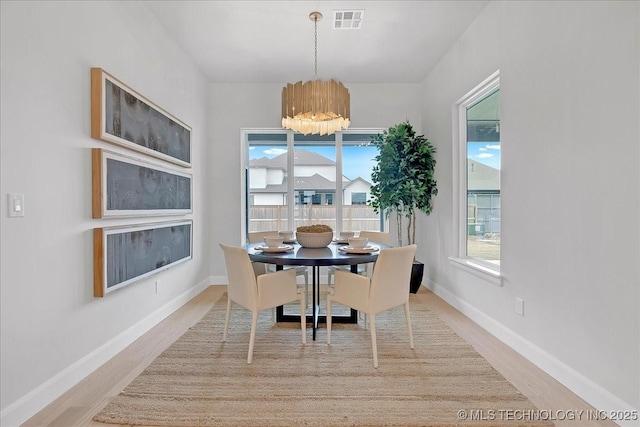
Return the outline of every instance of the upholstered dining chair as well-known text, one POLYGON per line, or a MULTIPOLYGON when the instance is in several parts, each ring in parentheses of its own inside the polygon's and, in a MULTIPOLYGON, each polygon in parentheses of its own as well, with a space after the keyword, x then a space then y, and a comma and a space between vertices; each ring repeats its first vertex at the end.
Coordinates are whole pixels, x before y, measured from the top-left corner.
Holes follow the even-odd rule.
POLYGON ((363 230, 359 232, 359 237, 367 237, 371 241, 377 242, 382 244, 389 245, 390 243, 390 232, 368 231, 363 230))
MULTIPOLYGON (((371 241, 387 245, 391 244, 390 243, 390 233, 386 232, 366 231, 359 231, 359 237, 367 237, 371 241)), ((350 271, 350 266, 336 266, 334 267, 328 267, 328 285, 332 287, 332 283, 335 270, 339 270, 350 271)), ((366 275, 370 275, 373 267, 373 262, 368 264, 359 264, 357 267, 357 274, 366 275)))
POLYGON ((301 317, 302 343, 306 343, 306 318, 305 309, 306 305, 305 294, 297 287, 295 271, 291 270, 284 270, 256 276, 247 252, 242 248, 219 243, 224 255, 228 279, 228 287, 227 292, 228 296, 224 330, 223 335, 223 342, 227 340, 232 301, 252 312, 251 330, 247 361, 249 365, 252 361, 258 315, 259 312, 268 309, 272 309, 277 306, 296 301, 300 301, 301 317))
POLYGON ((329 289, 327 297, 327 314, 326 318, 327 334, 327 344, 331 343, 331 321, 332 303, 336 302, 363 312, 369 317, 371 339, 374 367, 378 367, 375 319, 375 314, 403 305, 409 337, 410 348, 414 348, 409 305, 409 285, 412 265, 417 246, 413 245, 382 249, 377 259, 375 268, 371 278, 339 270, 335 271, 335 286, 329 289))
MULTIPOLYGON (((262 231, 260 232, 247 232, 247 239, 249 243, 256 243, 263 242, 265 236, 278 235, 278 231, 262 231)), ((297 276, 303 276, 305 283, 305 295, 308 301, 308 295, 309 279, 308 268, 305 266, 285 266, 284 269, 291 269, 295 271, 297 276)), ((272 264, 267 264, 256 262, 254 262, 254 267, 256 274, 271 273, 276 271, 276 266, 272 264)))

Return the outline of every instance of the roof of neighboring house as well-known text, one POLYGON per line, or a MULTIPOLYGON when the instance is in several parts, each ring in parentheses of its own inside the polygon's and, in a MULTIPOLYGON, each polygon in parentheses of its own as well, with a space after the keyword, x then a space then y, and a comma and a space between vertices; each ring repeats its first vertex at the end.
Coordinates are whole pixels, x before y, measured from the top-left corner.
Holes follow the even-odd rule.
MULTIPOLYGON (((337 164, 332 160, 327 158, 319 154, 303 149, 294 149, 294 163, 298 166, 334 166, 337 164)), ((280 169, 287 169, 287 153, 283 153, 271 159, 265 157, 250 160, 249 165, 251 167, 260 167, 280 169)))
POLYGON ((259 167, 269 168, 269 167, 273 168, 275 167, 284 169, 285 167, 286 169, 286 164, 283 166, 274 166, 273 163, 273 159, 270 159, 266 157, 260 157, 262 158, 255 159, 251 159, 249 163, 249 166, 258 168, 259 167))
POLYGON ((357 182, 362 182, 366 184, 366 185, 370 187, 371 185, 371 183, 361 177, 356 177, 355 179, 351 180, 348 184, 344 185, 343 189, 344 188, 346 188, 357 182))
MULTIPOLYGON (((314 174, 313 176, 307 177, 295 177, 294 190, 331 190, 335 191, 335 183, 318 174, 314 174)), ((266 186, 266 188, 258 189, 251 189, 252 193, 287 193, 286 183, 283 184, 271 185, 266 186)), ((343 181, 343 186, 345 187, 349 185, 350 181, 345 178, 343 181)))
MULTIPOLYGON (((315 174, 309 177, 295 177, 294 190, 335 190, 336 185, 334 181, 329 180, 319 174, 315 174)), ((343 180, 343 186, 348 184, 349 181, 343 180)))
POLYGON ((474 160, 467 159, 467 174, 468 182, 467 186, 469 191, 478 190, 500 190, 500 170, 494 168, 474 160))

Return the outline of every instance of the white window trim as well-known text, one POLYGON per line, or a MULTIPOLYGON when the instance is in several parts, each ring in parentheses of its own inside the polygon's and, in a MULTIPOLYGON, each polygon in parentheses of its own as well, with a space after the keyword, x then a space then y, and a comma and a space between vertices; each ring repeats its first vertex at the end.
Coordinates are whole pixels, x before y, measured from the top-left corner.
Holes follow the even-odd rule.
POLYGON ((501 273, 500 265, 472 257, 466 256, 467 222, 467 207, 466 146, 467 142, 466 127, 466 112, 467 106, 475 102, 500 85, 500 72, 498 70, 458 100, 453 107, 453 171, 453 189, 454 193, 453 202, 453 235, 455 256, 448 257, 453 265, 488 281, 498 286, 502 286, 503 277, 501 273))
MULTIPOLYGON (((240 170, 241 194, 241 204, 240 208, 243 216, 246 215, 246 201, 244 196, 246 189, 246 172, 249 162, 248 144, 247 140, 250 133, 258 133, 287 134, 287 147, 288 151, 293 152, 295 143, 295 132, 291 130, 287 130, 280 128, 240 128, 240 152, 241 166, 240 170)), ((342 166, 342 143, 344 134, 376 134, 381 133, 387 129, 384 128, 355 128, 344 131, 339 131, 335 133, 336 143, 336 194, 334 200, 335 206, 342 206, 343 202, 342 198, 343 190, 342 178, 343 173, 342 166)), ((290 172, 287 180, 288 190, 287 194, 288 200, 293 202, 288 203, 288 218, 293 219, 295 206, 294 200, 294 176, 290 172)), ((241 229, 242 243, 247 239, 246 218, 241 223, 241 229)), ((287 161, 287 165, 288 171, 294 171, 294 160, 292 156, 288 156, 287 161)), ((336 209, 336 224, 342 224, 343 215, 341 209, 336 209)), ((288 228, 293 227, 289 224, 288 228)))

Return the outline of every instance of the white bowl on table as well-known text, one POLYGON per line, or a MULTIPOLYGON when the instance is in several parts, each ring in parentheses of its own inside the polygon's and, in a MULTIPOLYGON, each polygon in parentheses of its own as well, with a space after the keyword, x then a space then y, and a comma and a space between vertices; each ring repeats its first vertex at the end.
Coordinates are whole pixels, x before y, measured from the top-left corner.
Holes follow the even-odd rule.
POLYGON ((350 246, 355 249, 361 249, 366 247, 368 243, 368 238, 364 237, 353 237, 348 239, 349 246, 350 246))
POLYGON ((308 248, 321 248, 326 247, 332 242, 333 236, 333 231, 323 232, 318 233, 308 232, 296 232, 296 238, 297 242, 303 247, 308 248))
POLYGON ((342 241, 346 241, 350 238, 354 237, 355 236, 355 232, 351 231, 341 231, 339 234, 339 240, 342 241))
POLYGON ((264 241, 265 245, 269 248, 277 248, 282 244, 284 240, 281 236, 277 235, 273 235, 275 236, 265 236, 264 241))
POLYGON ((290 242, 294 240, 294 232, 292 231, 279 231, 279 236, 282 237, 285 242, 290 242))

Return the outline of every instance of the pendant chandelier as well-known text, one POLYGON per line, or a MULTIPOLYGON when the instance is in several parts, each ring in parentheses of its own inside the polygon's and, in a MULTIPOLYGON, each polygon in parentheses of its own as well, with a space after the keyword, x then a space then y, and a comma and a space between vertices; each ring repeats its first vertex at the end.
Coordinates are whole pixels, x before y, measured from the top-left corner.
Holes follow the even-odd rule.
POLYGON ((322 13, 313 11, 308 17, 314 22, 315 54, 315 75, 314 80, 305 82, 299 81, 295 84, 287 83, 282 92, 282 127, 296 131, 305 135, 310 134, 330 135, 337 131, 346 130, 350 124, 350 95, 348 89, 340 82, 333 79, 325 82, 318 79, 317 52, 317 24, 322 18, 322 13))

